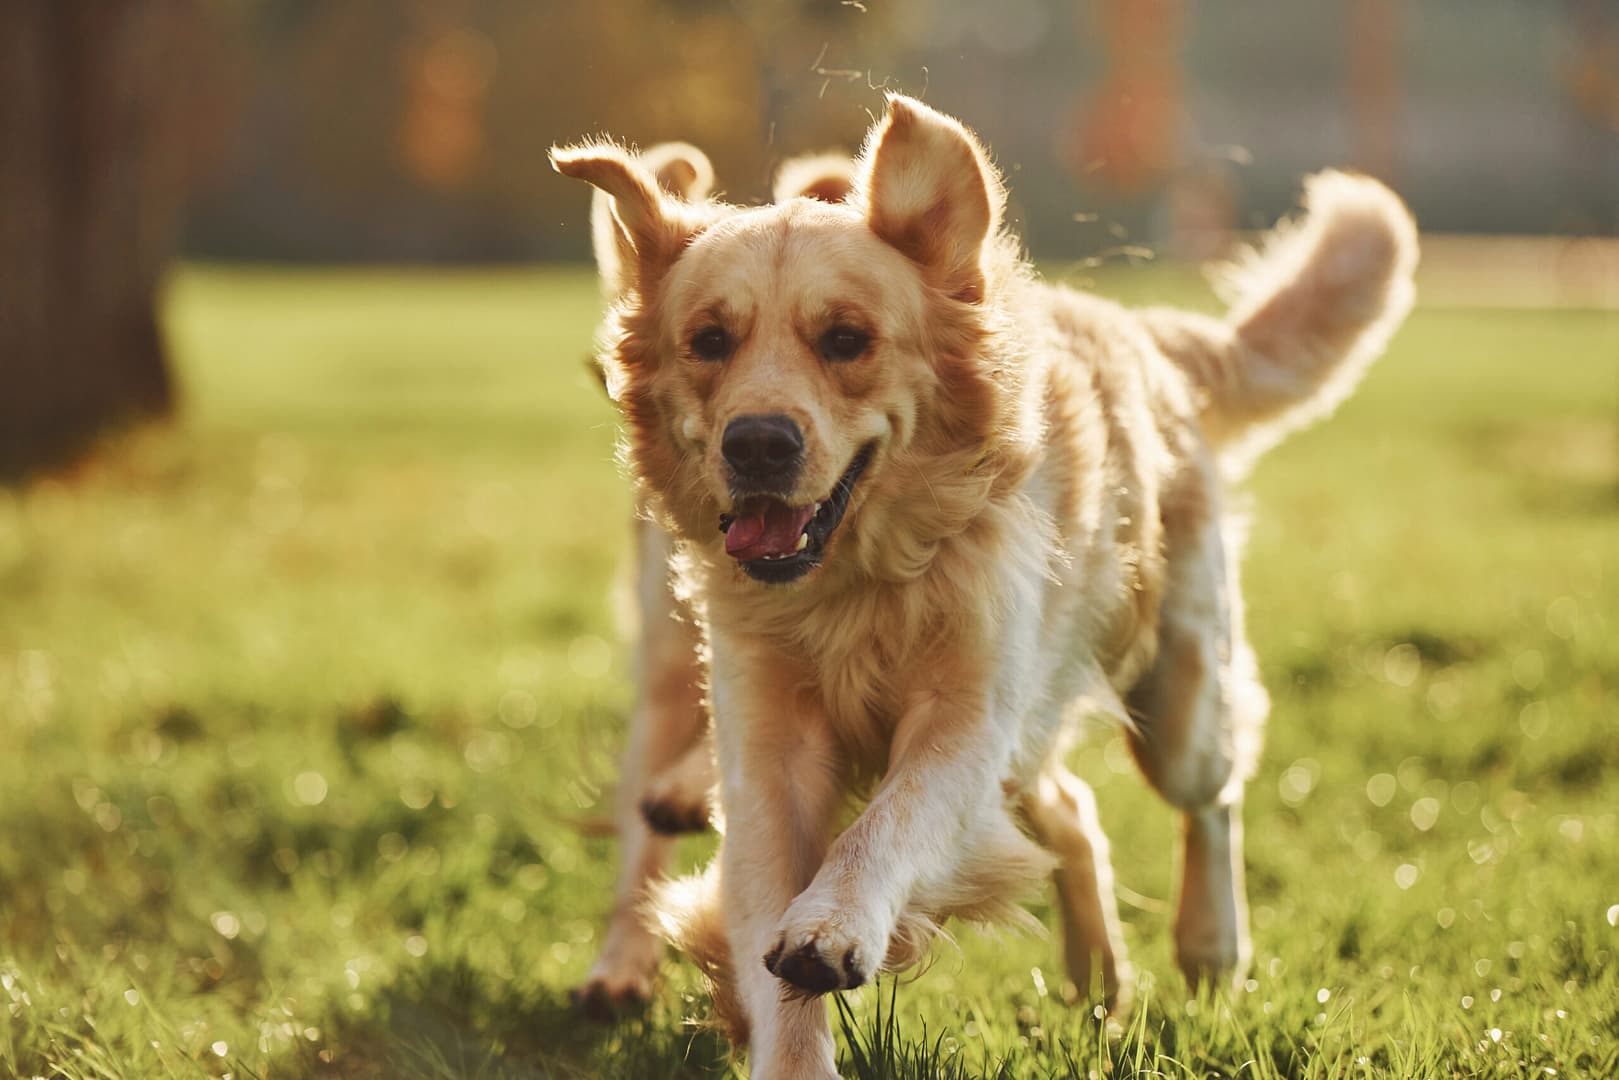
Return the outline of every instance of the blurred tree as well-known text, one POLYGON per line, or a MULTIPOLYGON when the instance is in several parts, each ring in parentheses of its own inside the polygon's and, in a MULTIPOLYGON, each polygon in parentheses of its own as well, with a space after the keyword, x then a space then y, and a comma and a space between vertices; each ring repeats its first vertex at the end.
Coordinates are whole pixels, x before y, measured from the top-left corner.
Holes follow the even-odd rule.
POLYGON ((13 476, 71 459, 109 424, 170 413, 175 396, 154 304, 191 161, 186 135, 188 108, 213 106, 194 80, 204 19, 197 0, 6 0, 0 7, 0 239, 0 475, 13 476))
POLYGON ((1107 68, 1084 108, 1079 123, 1081 133, 1069 163, 1076 176, 1096 175, 1114 191, 1131 197, 1158 186, 1178 163, 1182 113, 1181 99, 1185 13, 1183 0, 1091 0, 1090 5, 1103 45, 1107 68))
POLYGON ((456 18, 424 20, 404 58, 405 104, 398 136, 398 152, 408 173, 429 188, 454 192, 467 187, 482 164, 486 145, 485 116, 490 85, 496 64, 496 50, 487 35, 456 18))

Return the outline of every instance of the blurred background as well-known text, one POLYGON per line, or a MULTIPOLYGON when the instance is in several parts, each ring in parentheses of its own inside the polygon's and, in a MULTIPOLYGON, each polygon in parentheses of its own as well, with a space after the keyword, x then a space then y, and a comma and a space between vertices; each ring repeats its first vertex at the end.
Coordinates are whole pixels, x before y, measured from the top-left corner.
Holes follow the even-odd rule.
POLYGON ((836 0, 630 0, 609 4, 537 4, 523 0, 417 0, 332 4, 267 0, 218 15, 212 72, 187 78, 179 104, 212 146, 199 171, 183 230, 185 251, 204 257, 352 261, 483 261, 584 258, 579 192, 554 181, 544 155, 550 142, 603 131, 642 144, 680 137, 708 149, 733 200, 762 198, 772 166, 791 153, 858 145, 883 87, 906 91, 971 120, 1012 177, 1032 250, 1042 257, 1070 257, 1097 240, 1075 215, 1120 219, 1145 243, 1178 242, 1189 229, 1266 224, 1291 205, 1301 171, 1350 164, 1397 184, 1429 232, 1611 234, 1619 225, 1619 21, 1607 0, 1525 3, 1514 0, 1337 0, 1228 6, 1164 0, 1125 3, 939 0, 855 4, 836 0), (200 117, 193 108, 201 95, 221 102, 200 117))
POLYGON ((477 261, 584 258, 580 192, 553 181, 544 156, 550 142, 603 131, 641 144, 685 138, 710 152, 731 199, 762 198, 773 165, 794 152, 857 146, 885 87, 920 95, 976 127, 1009 174, 1033 252, 1065 259, 1103 242, 1079 215, 1122 222, 1140 242, 1197 246, 1196 230, 1267 224, 1293 203, 1299 173, 1331 164, 1357 166, 1398 185, 1429 232, 1612 234, 1619 222, 1619 22, 1608 0, 1525 3, 1520 0, 1343 0, 1223 5, 1175 1, 925 0, 857 4, 840 0, 634 0, 605 4, 480 0, 248 4, 232 23, 229 69, 213 92, 230 97, 232 114, 186 217, 185 248, 201 256, 280 259, 477 261))
MULTIPOLYGON (((1249 804, 1256 969, 1230 1013, 1182 1007, 1166 942, 1174 825, 1108 732, 1075 754, 1103 806, 1143 989, 1142 1055, 1063 1003, 1052 941, 963 938, 898 999, 958 1049, 1014 1062, 964 1075, 1061 1076, 1074 1061, 1197 1075, 1384 1075, 1619 1075, 1619 901, 1611 862, 1619 832, 1619 1, 1605 0, 7 0, 0 2, 0 1009, 0 1074, 24 1076, 656 1076, 724 1073, 723 1048, 684 1024, 703 1009, 693 974, 674 964, 646 1017, 606 1031, 579 1024, 566 1000, 599 949, 618 851, 605 829, 634 682, 610 596, 629 536, 632 493, 614 459, 615 414, 584 365, 601 303, 588 253, 588 189, 550 172, 548 146, 602 132, 642 145, 682 138, 707 150, 730 200, 758 201, 784 157, 857 145, 888 88, 918 95, 977 129, 1008 176, 1014 223, 1046 276, 1126 300, 1219 309, 1196 267, 1293 210, 1303 174, 1332 165, 1373 172, 1408 199, 1424 232, 1418 308, 1351 402, 1260 465, 1246 574, 1250 629, 1277 707, 1249 804)), ((856 1028, 872 1018, 870 994, 852 998, 856 1028)), ((680 848, 687 867, 711 850, 697 838, 680 848)))
MULTIPOLYGON (((0 354, 19 393, 1 414, 0 460, 48 459, 119 408, 161 413, 173 395, 146 312, 165 259, 340 263, 524 263, 587 258, 586 192, 553 176, 545 159, 549 144, 603 131, 639 144, 683 138, 707 149, 731 200, 762 198, 773 166, 792 153, 857 145, 886 88, 920 95, 978 129, 1011 179, 1014 220, 1039 259, 1206 258, 1224 250, 1231 231, 1266 225, 1292 205, 1301 173, 1332 164, 1365 169, 1398 187, 1428 233, 1612 238, 1619 226, 1619 12, 1610 0, 1316 0, 1227 6, 1175 0, 882 0, 624 0, 606 4, 484 0, 114 0, 96 5, 19 0, 0 12, 0 107, 8 148, 0 173, 0 280, 11 315, 0 329, 0 354), (97 352, 98 333, 115 334, 123 359, 102 356, 100 385, 67 392, 36 371, 46 355, 97 352)), ((1510 261, 1517 294, 1614 303, 1613 247, 1566 245, 1461 249, 1462 289, 1500 288, 1489 276, 1510 261)))

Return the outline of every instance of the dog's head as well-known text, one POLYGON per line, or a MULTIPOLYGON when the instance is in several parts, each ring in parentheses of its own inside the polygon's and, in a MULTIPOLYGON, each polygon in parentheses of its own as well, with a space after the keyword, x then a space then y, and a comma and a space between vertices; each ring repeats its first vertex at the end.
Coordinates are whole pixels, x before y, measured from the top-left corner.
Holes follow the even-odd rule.
MULTIPOLYGON (((855 550, 850 560, 870 564, 882 549, 885 510, 904 496, 927 501, 930 490, 985 471, 1016 421, 1015 358, 987 345, 1000 322, 996 300, 1017 266, 1000 231, 1003 190, 980 145, 960 124, 916 102, 895 96, 854 169, 854 190, 842 204, 797 197, 749 210, 669 196, 643 162, 609 143, 553 150, 557 170, 595 185, 610 198, 610 244, 619 299, 608 321, 603 361, 629 424, 633 465, 670 524, 688 539, 723 550, 749 577, 769 584, 795 581, 855 550)), ((894 542, 908 548, 927 543, 909 520, 894 542)))

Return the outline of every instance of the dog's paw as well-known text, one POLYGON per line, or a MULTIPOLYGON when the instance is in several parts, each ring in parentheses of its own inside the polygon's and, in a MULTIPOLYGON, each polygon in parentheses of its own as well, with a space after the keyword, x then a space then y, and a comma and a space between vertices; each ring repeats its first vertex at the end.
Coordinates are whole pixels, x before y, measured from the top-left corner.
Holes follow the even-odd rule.
POLYGON ((639 804, 640 811, 647 824, 654 832, 669 836, 706 831, 710 823, 710 813, 706 798, 694 801, 681 799, 674 793, 650 793, 639 804))
POLYGON ((625 1015, 639 1012, 649 1002, 651 994, 651 981, 648 976, 638 973, 593 973, 584 983, 569 992, 573 1004, 585 1017, 598 1022, 609 1022, 625 1015))
POLYGON ((1246 976, 1248 961, 1247 944, 1239 930, 1211 920, 1185 919, 1176 926, 1175 959, 1189 987, 1194 990, 1205 985, 1215 990, 1238 986, 1246 976))
POLYGON ((653 982, 663 949, 662 941, 642 924, 633 909, 621 909, 615 913, 607 929, 602 950, 583 982, 569 993, 576 1009, 593 1020, 608 1021, 639 1010, 650 1000, 653 982))
POLYGON ((712 749, 705 738, 672 765, 651 778, 644 789, 639 807, 644 819, 653 831, 665 835, 673 835, 704 831, 711 823, 710 793, 715 783, 712 749))
POLYGON ((800 905, 795 902, 784 917, 774 943, 763 959, 765 967, 774 975, 798 991, 813 995, 856 988, 864 984, 874 975, 886 952, 887 934, 868 933, 863 937, 854 928, 848 913, 796 916, 800 905))

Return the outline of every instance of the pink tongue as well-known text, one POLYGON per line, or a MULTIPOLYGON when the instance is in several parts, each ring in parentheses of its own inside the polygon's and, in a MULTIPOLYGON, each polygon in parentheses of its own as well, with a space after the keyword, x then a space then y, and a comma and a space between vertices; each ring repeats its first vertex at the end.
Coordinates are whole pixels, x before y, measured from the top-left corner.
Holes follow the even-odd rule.
POLYGON ((799 537, 813 515, 813 506, 795 508, 773 499, 754 499, 742 508, 726 530, 725 543, 727 554, 739 560, 751 560, 767 556, 789 555, 796 552, 799 537))

